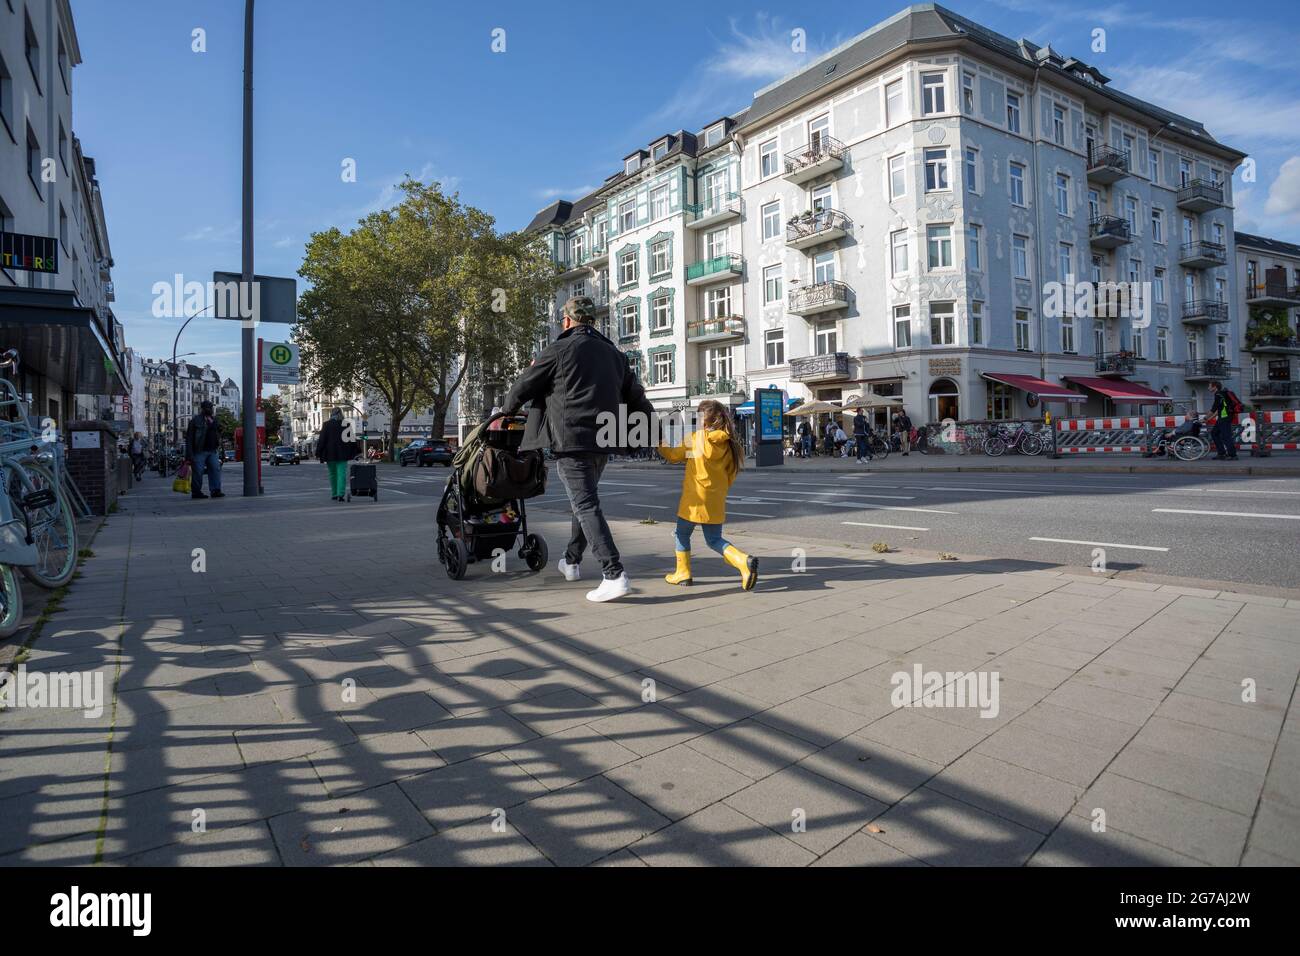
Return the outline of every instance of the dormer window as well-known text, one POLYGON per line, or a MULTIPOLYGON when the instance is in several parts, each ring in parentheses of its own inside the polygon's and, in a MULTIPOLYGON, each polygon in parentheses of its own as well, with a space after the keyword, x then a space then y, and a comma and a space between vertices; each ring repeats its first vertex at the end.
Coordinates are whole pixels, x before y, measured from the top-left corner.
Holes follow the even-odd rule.
POLYGON ((652 158, 657 161, 663 158, 667 153, 669 149, 669 141, 665 139, 652 147, 652 158))
POLYGON ((639 155, 627 158, 625 161, 625 174, 630 175, 636 172, 640 167, 641 160, 639 155))
POLYGON ((721 122, 706 129, 704 135, 704 144, 706 148, 713 146, 721 142, 725 134, 725 125, 721 122))

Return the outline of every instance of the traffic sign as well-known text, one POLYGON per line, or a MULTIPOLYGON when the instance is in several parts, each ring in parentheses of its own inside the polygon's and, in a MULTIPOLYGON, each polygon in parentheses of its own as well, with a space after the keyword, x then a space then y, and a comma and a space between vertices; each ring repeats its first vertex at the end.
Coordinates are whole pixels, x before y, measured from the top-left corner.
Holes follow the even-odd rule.
POLYGON ((262 341, 262 359, 261 363, 263 384, 296 384, 300 383, 299 346, 290 343, 262 341))

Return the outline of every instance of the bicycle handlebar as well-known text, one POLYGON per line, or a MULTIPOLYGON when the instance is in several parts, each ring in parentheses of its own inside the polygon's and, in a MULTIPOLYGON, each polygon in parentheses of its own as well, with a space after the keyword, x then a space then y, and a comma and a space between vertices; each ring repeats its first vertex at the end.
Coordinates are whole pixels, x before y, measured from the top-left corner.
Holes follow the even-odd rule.
POLYGON ((18 351, 14 348, 10 348, 0 355, 0 368, 16 369, 20 363, 20 356, 18 351))

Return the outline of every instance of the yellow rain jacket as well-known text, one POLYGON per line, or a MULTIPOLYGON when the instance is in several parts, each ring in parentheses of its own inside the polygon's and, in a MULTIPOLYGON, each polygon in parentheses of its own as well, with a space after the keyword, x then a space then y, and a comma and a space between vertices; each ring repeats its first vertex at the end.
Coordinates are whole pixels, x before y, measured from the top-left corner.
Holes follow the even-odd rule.
POLYGON ((737 470, 726 431, 718 429, 709 431, 699 430, 693 433, 685 444, 676 447, 660 446, 660 454, 669 462, 685 462, 686 467, 677 516, 699 524, 721 524, 725 522, 725 504, 728 491, 736 476, 737 470))

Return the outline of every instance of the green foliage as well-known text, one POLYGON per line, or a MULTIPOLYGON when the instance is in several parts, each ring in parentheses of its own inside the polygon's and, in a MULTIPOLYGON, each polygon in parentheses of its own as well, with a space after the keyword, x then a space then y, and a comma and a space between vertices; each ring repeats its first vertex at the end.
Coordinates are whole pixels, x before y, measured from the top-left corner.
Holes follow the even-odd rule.
POLYGON ((1250 306, 1249 311, 1249 322, 1246 332, 1246 346, 1251 349, 1262 340, 1271 338, 1284 339, 1294 337, 1295 331, 1290 324, 1287 309, 1264 306, 1250 306))
POLYGON ((220 433, 224 439, 229 440, 233 439, 234 431, 240 424, 238 420, 234 414, 226 408, 222 407, 216 409, 215 417, 219 427, 220 433))
POLYGON ((265 418, 265 427, 268 445, 274 445, 279 443, 279 438, 284 419, 282 398, 278 395, 273 395, 262 399, 262 407, 265 418))

